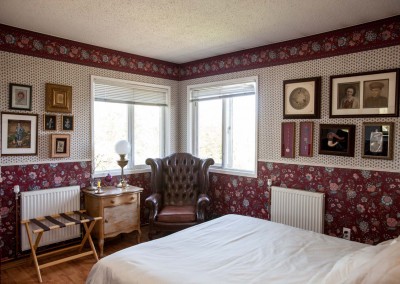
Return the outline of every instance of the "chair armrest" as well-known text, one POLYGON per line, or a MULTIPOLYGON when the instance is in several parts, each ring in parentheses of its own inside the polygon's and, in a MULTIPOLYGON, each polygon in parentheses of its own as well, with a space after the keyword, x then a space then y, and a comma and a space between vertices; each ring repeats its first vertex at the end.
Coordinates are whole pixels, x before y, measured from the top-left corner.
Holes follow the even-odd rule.
POLYGON ((146 198, 145 203, 145 207, 149 208, 150 213, 149 214, 150 223, 154 222, 155 219, 160 209, 161 203, 161 196, 159 193, 155 193, 146 198))
POLYGON ((205 194, 200 194, 197 201, 196 210, 197 220, 199 223, 205 221, 205 214, 206 208, 210 202, 210 201, 209 197, 205 194))
POLYGON ((210 166, 214 165, 214 160, 211 158, 206 158, 208 159, 203 159, 201 160, 200 171, 199 170, 200 174, 199 177, 200 178, 199 182, 200 188, 200 192, 203 194, 207 193, 209 188, 209 170, 210 166))

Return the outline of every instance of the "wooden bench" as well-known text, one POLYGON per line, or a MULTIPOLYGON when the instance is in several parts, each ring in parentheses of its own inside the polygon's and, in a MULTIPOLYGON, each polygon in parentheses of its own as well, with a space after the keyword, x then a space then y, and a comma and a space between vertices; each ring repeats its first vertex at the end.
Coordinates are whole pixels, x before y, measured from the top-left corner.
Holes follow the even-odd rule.
POLYGON ((59 264, 68 261, 94 254, 95 261, 98 261, 98 257, 90 234, 96 222, 97 221, 102 219, 102 217, 93 217, 85 214, 86 210, 80 210, 71 212, 61 213, 49 216, 38 217, 30 220, 22 220, 21 223, 25 225, 26 230, 31 249, 31 256, 34 262, 40 283, 42 281, 40 269, 59 264), (62 228, 73 225, 83 225, 86 232, 80 244, 39 255, 36 254, 43 232, 62 228), (38 258, 74 249, 78 248, 78 253, 74 255, 43 264, 39 266, 38 258), (81 253, 81 252, 86 241, 89 241, 91 249, 90 251, 81 253), (41 229, 31 229, 30 224, 34 224, 41 229), (33 242, 32 233, 38 235, 34 244, 33 242), (46 220, 55 225, 47 226, 43 221, 46 220), (70 216, 75 214, 79 216, 79 220, 70 216), (61 217, 68 222, 63 222, 56 219, 61 217))

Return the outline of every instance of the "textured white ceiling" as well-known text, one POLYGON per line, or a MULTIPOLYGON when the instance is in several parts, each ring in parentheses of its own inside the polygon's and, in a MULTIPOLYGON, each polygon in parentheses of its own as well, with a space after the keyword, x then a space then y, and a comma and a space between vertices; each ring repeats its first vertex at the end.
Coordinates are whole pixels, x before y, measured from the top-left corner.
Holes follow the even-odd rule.
POLYGON ((400 15, 400 0, 107 0, 0 0, 0 23, 81 42, 176 63, 181 63, 250 48, 307 36, 393 16, 400 15))

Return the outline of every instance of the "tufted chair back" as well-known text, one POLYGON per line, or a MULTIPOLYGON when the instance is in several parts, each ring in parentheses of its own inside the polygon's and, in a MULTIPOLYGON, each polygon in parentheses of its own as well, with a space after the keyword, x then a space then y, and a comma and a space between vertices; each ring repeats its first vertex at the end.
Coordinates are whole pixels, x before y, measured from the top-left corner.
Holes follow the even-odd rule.
POLYGON ((176 205, 180 206, 185 205, 194 205, 196 204, 199 192, 199 183, 201 176, 199 179, 201 162, 200 159, 189 154, 185 153, 178 153, 162 159, 162 182, 161 186, 164 190, 162 194, 164 203, 164 205, 176 205))
POLYGON ((200 159, 188 153, 176 153, 161 159, 147 159, 146 164, 150 165, 152 170, 151 175, 151 180, 152 194, 146 199, 145 204, 149 211, 149 238, 151 239, 157 232, 164 231, 175 231, 193 225, 204 222, 206 208, 210 201, 207 195, 209 179, 209 167, 214 164, 213 159, 200 159))

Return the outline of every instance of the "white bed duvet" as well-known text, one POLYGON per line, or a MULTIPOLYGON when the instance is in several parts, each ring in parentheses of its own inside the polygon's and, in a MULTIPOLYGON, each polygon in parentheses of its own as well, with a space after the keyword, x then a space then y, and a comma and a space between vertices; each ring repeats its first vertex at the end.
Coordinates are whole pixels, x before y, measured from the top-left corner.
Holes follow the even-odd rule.
POLYGON ((99 284, 104 283, 158 283, 219 283, 322 283, 324 278, 339 259, 348 254, 369 246, 365 244, 350 242, 345 240, 259 219, 237 215, 228 215, 190 228, 160 239, 133 246, 101 259, 92 269, 87 279, 87 283, 99 284))

